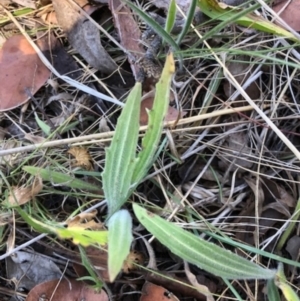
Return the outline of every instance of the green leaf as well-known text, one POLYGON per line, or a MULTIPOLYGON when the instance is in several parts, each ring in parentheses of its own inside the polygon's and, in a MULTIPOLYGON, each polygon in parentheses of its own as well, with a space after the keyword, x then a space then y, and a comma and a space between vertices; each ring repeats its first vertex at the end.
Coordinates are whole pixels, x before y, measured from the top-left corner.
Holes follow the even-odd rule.
POLYGON ((194 18, 197 4, 198 0, 191 0, 191 2, 187 16, 187 18, 185 22, 185 24, 180 34, 177 39, 177 44, 179 45, 185 36, 188 31, 189 30, 194 18))
POLYGON ((185 260, 217 276, 229 279, 272 279, 275 275, 275 271, 263 268, 258 265, 243 258, 212 243, 208 242, 177 226, 172 223, 167 221, 152 213, 148 212, 137 204, 133 204, 133 207, 135 214, 144 227, 160 241, 164 245, 172 251, 175 254, 185 260))
POLYGON ((243 26, 253 28, 265 32, 270 33, 290 39, 294 41, 300 41, 294 35, 281 27, 263 18, 251 13, 245 14, 246 12, 242 9, 235 7, 230 7, 223 4, 219 4, 217 0, 199 0, 198 4, 202 12, 211 18, 229 22, 233 21, 238 24, 243 26))
POLYGON ((51 127, 46 124, 45 122, 40 119, 36 113, 35 114, 35 118, 38 125, 44 133, 48 136, 51 134, 51 127))
POLYGON ((109 233, 108 234, 108 262, 109 278, 112 283, 116 277, 121 270, 124 262, 130 252, 130 248, 133 238, 131 233, 132 231, 132 220, 130 215, 127 210, 120 210, 115 213, 111 217, 108 222, 109 233))
POLYGON ((276 286, 279 288, 287 301, 298 301, 300 300, 297 294, 288 283, 288 282, 284 274, 283 267, 282 263, 279 267, 274 281, 276 286))
POLYGON ((82 227, 78 227, 72 226, 73 227, 63 228, 53 228, 52 226, 53 233, 57 234, 61 239, 70 239, 72 240, 74 244, 81 245, 85 247, 92 245, 100 245, 104 246, 107 242, 108 240, 107 235, 108 237, 108 231, 100 230, 101 231, 83 229, 82 227))
POLYGON ((157 149, 159 141, 161 137, 163 126, 163 121, 169 106, 169 102, 170 88, 172 77, 175 71, 175 66, 173 56, 171 52, 167 57, 163 71, 161 77, 159 81, 156 85, 156 92, 153 107, 148 113, 149 117, 148 125, 148 129, 142 141, 142 150, 139 154, 137 164, 136 162, 134 173, 132 177, 132 190, 138 185, 145 175, 150 167, 155 153, 157 149))
POLYGON ((165 31, 169 34, 170 34, 175 22, 176 16, 176 2, 175 0, 171 0, 169 6, 168 13, 165 26, 165 31))
POLYGON ((99 291, 102 289, 103 284, 100 280, 99 277, 93 267, 93 263, 92 265, 86 253, 85 249, 81 246, 79 244, 79 249, 83 266, 85 267, 88 272, 90 276, 86 276, 81 278, 81 280, 90 280, 94 282, 96 284, 92 287, 95 289, 99 291))
POLYGON ((53 182, 51 183, 57 184, 55 185, 60 184, 61 186, 65 186, 76 189, 95 190, 99 190, 98 186, 93 185, 81 180, 63 173, 53 171, 49 169, 45 169, 37 167, 31 166, 24 166, 23 169, 25 171, 32 175, 36 176, 40 176, 43 180, 53 182))
POLYGON ((107 200, 109 215, 110 216, 119 209, 126 202, 129 195, 132 175, 134 170, 137 144, 138 139, 141 93, 141 83, 136 83, 133 89, 128 96, 127 101, 118 120, 115 132, 110 146, 106 151, 106 159, 104 171, 102 175, 104 193, 107 200))
POLYGON ((97 245, 103 245, 107 244, 108 238, 108 231, 100 230, 102 231, 97 231, 87 230, 83 228, 78 226, 74 226, 66 228, 64 228, 62 224, 57 223, 53 222, 49 223, 42 222, 30 216, 30 215, 20 208, 16 207, 15 209, 27 223, 37 231, 43 233, 50 233, 58 235, 61 239, 72 239, 75 244, 81 244, 82 246, 97 245))
POLYGON ((281 300, 278 289, 275 284, 274 279, 269 279, 267 285, 267 292, 268 300, 271 301, 281 301, 281 300))

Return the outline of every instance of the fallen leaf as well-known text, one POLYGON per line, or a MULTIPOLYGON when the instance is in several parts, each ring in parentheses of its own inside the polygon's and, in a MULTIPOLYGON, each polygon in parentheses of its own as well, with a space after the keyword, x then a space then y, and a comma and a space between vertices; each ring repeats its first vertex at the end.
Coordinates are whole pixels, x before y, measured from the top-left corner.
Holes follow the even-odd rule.
POLYGON ((140 298, 140 301, 154 301, 152 300, 159 301, 179 301, 179 300, 175 295, 164 288, 164 287, 156 285, 150 282, 146 281, 142 289, 142 294, 140 298))
POLYGON ((261 180, 265 187, 273 198, 275 200, 279 203, 285 206, 292 207, 292 208, 295 207, 296 203, 296 199, 282 186, 277 183, 276 182, 266 178, 262 178, 261 180))
POLYGON ((124 263, 122 269, 124 273, 128 273, 132 271, 137 269, 137 266, 134 264, 138 264, 141 265, 144 263, 145 259, 142 253, 135 251, 131 251, 127 257, 127 258, 124 263))
POLYGON ((23 187, 16 187, 18 186, 13 187, 8 197, 8 204, 11 206, 19 206, 24 204, 28 202, 32 199, 42 190, 43 186, 42 180, 40 177, 36 177, 34 180, 32 185, 26 187, 22 186, 23 187))
POLYGON ((66 152, 68 153, 75 157, 75 161, 76 161, 74 165, 80 167, 81 167, 87 170, 93 170, 93 166, 91 162, 92 160, 91 156, 90 155, 86 149, 81 147, 72 147, 66 152))
MULTIPOLYGON (((141 102, 140 119, 140 125, 147 125, 148 123, 148 114, 147 110, 151 110, 153 105, 154 99, 154 95, 151 90, 150 92, 146 94, 143 98, 141 102)), ((185 116, 187 112, 181 112, 177 110, 177 109, 170 106, 169 107, 167 113, 165 117, 165 121, 175 121, 185 116)))
POLYGON ((0 85, 0 111, 4 111, 13 109, 27 102, 30 98, 30 94, 34 95, 45 83, 50 75, 50 71, 45 66, 39 58, 35 51, 23 35, 16 35, 7 40, 0 52, 0 82, 5 84, 0 85))
POLYGON ((68 228, 77 227, 82 228, 80 229, 100 230, 101 230, 105 229, 104 224, 97 222, 95 222, 94 218, 95 218, 97 214, 97 210, 94 210, 94 211, 87 213, 81 213, 72 218, 68 219, 66 223, 67 223, 68 228))
POLYGON ((38 40, 37 44, 43 53, 50 62, 52 62, 53 67, 62 75, 66 75, 73 79, 78 79, 82 75, 82 71, 79 69, 77 64, 75 60, 65 49, 59 40, 55 37, 53 33, 49 33, 49 34, 38 40))
POLYGON ((96 25, 90 21, 76 5, 66 0, 53 0, 53 4, 58 22, 66 34, 70 44, 91 66, 104 73, 108 74, 114 72, 118 67, 116 64, 108 54, 101 43, 100 32, 96 25))
MULTIPOLYGON (((292 28, 296 31, 300 31, 300 20, 299 16, 300 12, 300 0, 294 0, 290 1, 284 1, 277 4, 276 4, 272 7, 275 12, 278 13, 280 12, 279 16, 292 28)), ((277 23, 276 20, 275 23, 277 23)))
POLYGON ((135 77, 137 77, 140 69, 139 65, 134 62, 142 57, 145 53, 144 49, 139 42, 141 36, 141 32, 137 23, 133 16, 131 11, 122 1, 118 0, 109 0, 109 7, 112 13, 115 27, 117 29, 121 44, 128 51, 136 56, 128 57, 128 59, 132 70, 135 77))
POLYGON ((28 290, 32 289, 37 284, 62 277, 62 273, 56 264, 51 260, 37 253, 31 253, 22 251, 18 251, 11 256, 6 258, 7 274, 8 279, 13 279, 14 277, 17 281, 17 287, 19 287, 28 290))
MULTIPOLYGON (((252 75, 251 69, 254 65, 249 62, 250 58, 245 56, 240 56, 236 58, 236 61, 233 61, 228 64, 227 68, 229 71, 234 77, 238 83, 242 86, 252 75)), ((258 99, 260 96, 260 90, 258 86, 254 80, 245 90, 245 91, 249 96, 252 99, 258 99)), ((231 97, 232 95, 236 90, 228 80, 226 79, 223 85, 224 92, 227 98, 231 97)), ((242 106, 241 102, 238 106, 242 106)), ((240 95, 239 99, 243 98, 240 95)))
POLYGON ((34 287, 28 294, 26 301, 35 301, 42 300, 61 301, 61 300, 68 301, 81 300, 88 301, 109 301, 107 294, 102 289, 100 292, 96 292, 93 288, 89 287, 82 282, 77 281, 73 279, 72 280, 66 279, 59 279, 42 283, 34 287))
MULTIPOLYGON (((218 164, 221 170, 226 170, 230 167, 235 169, 241 167, 245 169, 250 169, 253 165, 251 158, 252 152, 251 148, 248 146, 249 138, 248 132, 244 130, 240 130, 226 136, 223 147, 224 151, 220 152, 219 156, 220 160, 218 164)), ((229 130, 233 127, 227 126, 224 130, 229 130)))
POLYGON ((289 238, 285 249, 288 251, 292 259, 292 260, 296 261, 299 260, 300 242, 300 237, 296 235, 292 236, 294 237, 289 238))

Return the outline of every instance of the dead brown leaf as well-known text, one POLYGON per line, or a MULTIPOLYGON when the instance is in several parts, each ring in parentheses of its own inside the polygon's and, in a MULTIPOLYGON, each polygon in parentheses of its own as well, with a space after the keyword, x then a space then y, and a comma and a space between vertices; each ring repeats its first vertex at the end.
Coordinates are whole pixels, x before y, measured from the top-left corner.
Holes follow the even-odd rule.
MULTIPOLYGON (((220 160, 218 163, 221 170, 226 170, 230 167, 235 168, 242 167, 246 169, 250 169, 253 165, 251 161, 252 150, 248 145, 249 137, 246 131, 241 130, 235 132, 230 135, 227 135, 224 144, 225 151, 219 156, 220 160)), ((230 125, 225 129, 230 130, 230 125)))
POLYGON ((97 230, 103 230, 104 228, 104 224, 97 222, 95 222, 94 218, 95 218, 97 214, 97 210, 95 210, 89 213, 81 213, 72 218, 71 218, 67 220, 67 224, 69 228, 74 227, 79 227, 84 229, 97 230))
POLYGON ((81 300, 90 301, 109 301, 107 294, 102 290, 98 294, 93 288, 89 287, 82 282, 74 280, 61 279, 59 280, 54 280, 42 283, 34 287, 29 293, 25 301, 34 301, 43 300, 60 301, 62 300, 67 301, 81 300))
MULTIPOLYGON (((240 85, 242 85, 250 78, 251 74, 251 69, 253 65, 250 64, 249 60, 250 59, 245 56, 241 56, 235 59, 238 61, 233 61, 229 63, 227 67, 230 72, 234 77, 240 85)), ((252 82, 245 90, 251 99, 258 99, 260 96, 260 91, 258 86, 256 82, 252 82)), ((228 80, 225 80, 223 87, 225 95, 229 98, 236 90, 231 84, 228 80)), ((239 99, 243 98, 241 97, 241 95, 239 99)))
MULTIPOLYGON (((147 125, 148 123, 148 115, 147 110, 151 110, 153 105, 154 99, 154 95, 151 91, 144 96, 143 99, 141 103, 140 118, 140 125, 147 125)), ((185 116, 187 112, 181 112, 175 108, 169 106, 167 113, 165 117, 165 121, 175 121, 185 116)))
MULTIPOLYGON (((118 67, 116 64, 103 47, 101 43, 100 32, 96 26, 90 20, 86 18, 82 11, 73 3, 67 0, 53 0, 53 4, 58 22, 66 34, 70 44, 91 66, 104 73, 109 74, 115 71, 118 67)), ((79 4, 82 8, 82 3, 79 4)))
POLYGON ((34 180, 32 185, 25 187, 24 186, 18 187, 12 187, 12 191, 10 193, 8 197, 8 204, 11 206, 19 206, 24 204, 30 201, 31 200, 42 190, 43 186, 42 180, 40 177, 36 177, 34 180))
POLYGON ((128 57, 129 62, 132 70, 136 78, 139 72, 139 67, 137 63, 136 65, 134 60, 138 60, 140 58, 144 55, 145 51, 139 42, 138 42, 141 36, 141 33, 136 21, 133 17, 131 10, 120 0, 109 0, 109 6, 113 16, 114 24, 118 32, 120 39, 121 44, 125 49, 134 54, 134 57, 128 57))
MULTIPOLYGON (((94 267, 98 275, 105 281, 109 281, 109 276, 107 266, 108 255, 107 250, 98 248, 92 246, 86 247, 86 254, 91 263, 94 267)), ((136 263, 140 265, 144 264, 144 256, 142 253, 132 250, 128 256, 123 265, 122 270, 125 274, 133 271, 137 269, 137 266, 133 264, 136 263)), ((73 266, 79 278, 80 277, 87 276, 88 274, 85 268, 81 265, 77 263, 74 263, 73 266)))
POLYGON ((262 178, 262 181, 265 187, 268 191, 271 196, 279 203, 285 206, 292 207, 292 208, 295 207, 296 203, 296 199, 289 193, 288 193, 286 189, 274 181, 271 180, 266 178, 262 178))
POLYGON ((23 35, 17 35, 12 37, 5 42, 3 47, 0 51, 0 82, 5 84, 0 85, 0 111, 10 110, 19 106, 27 102, 30 98, 30 94, 34 95, 44 84, 47 80, 50 74, 50 72, 41 61, 35 51, 23 35))
POLYGON ((86 149, 81 147, 72 147, 66 152, 68 153, 75 157, 76 162, 75 163, 74 165, 80 167, 81 167, 87 170, 93 170, 93 166, 91 162, 92 160, 91 156, 90 155, 86 149))
POLYGON ((152 300, 159 301, 179 301, 179 300, 175 295, 164 288, 164 287, 156 285, 150 282, 146 281, 142 289, 142 294, 140 298, 140 301, 154 301, 152 300))
POLYGON ((127 257, 123 265, 122 269, 124 273, 128 273, 132 271, 137 269, 137 267, 135 264, 143 265, 145 260, 144 256, 142 253, 135 251, 131 251, 127 257))
POLYGON ((291 1, 281 1, 280 3, 276 4, 273 6, 273 10, 277 13, 281 12, 280 13, 279 16, 291 27, 296 31, 300 31, 300 20, 299 16, 300 12, 300 0, 293 0, 291 1))

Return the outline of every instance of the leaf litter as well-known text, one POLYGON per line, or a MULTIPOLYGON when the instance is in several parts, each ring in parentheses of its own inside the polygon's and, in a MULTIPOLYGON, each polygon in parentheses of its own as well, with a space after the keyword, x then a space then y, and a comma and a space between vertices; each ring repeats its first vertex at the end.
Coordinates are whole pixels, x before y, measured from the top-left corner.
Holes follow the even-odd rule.
MULTIPOLYGON (((248 30, 231 22, 214 33, 207 41, 224 61, 228 71, 224 70, 191 29, 180 46, 184 56, 184 72, 177 70, 173 84, 170 111, 173 126, 169 130, 177 155, 171 150, 171 140, 162 146, 149 176, 137 190, 131 201, 150 203, 154 210, 167 219, 173 209, 176 223, 195 232, 207 227, 201 220, 206 219, 236 239, 250 245, 261 245, 271 252, 276 246, 276 240, 269 241, 280 229, 286 220, 292 216, 299 196, 297 188, 299 184, 299 162, 280 139, 262 120, 260 115, 251 110, 244 114, 238 111, 247 105, 246 99, 225 72, 230 72, 236 81, 290 140, 299 148, 298 129, 299 94, 298 83, 299 71, 295 63, 299 59, 297 46, 291 48, 275 37, 248 30), (226 108, 233 108, 231 115, 222 116, 217 113, 226 108)), ((56 139, 56 144, 72 137, 89 136, 83 143, 79 142, 67 148, 56 145, 48 148, 1 157, 1 170, 11 187, 17 187, 11 202, 24 202, 23 207, 59 222, 68 220, 70 229, 51 242, 44 237, 32 247, 37 250, 46 243, 45 252, 57 260, 60 271, 65 269, 67 260, 72 261, 79 278, 90 274, 82 265, 80 254, 72 241, 76 228, 100 230, 105 219, 106 211, 99 175, 104 168, 105 152, 104 147, 109 145, 119 114, 118 108, 101 99, 89 97, 82 101, 85 94, 49 74, 36 89, 30 88, 39 105, 31 102, 24 114, 23 123, 17 120, 21 109, 15 108, 27 102, 31 96, 14 97, 15 88, 3 85, 9 103, 17 102, 0 117, 3 130, 0 151, 56 139), (33 192, 34 184, 23 187, 17 183, 28 183, 28 169, 20 169, 25 162, 41 171, 43 180, 42 192, 33 192), (49 125, 45 115, 53 122, 52 133, 62 126, 61 138, 46 137, 33 116, 35 111, 42 122, 49 125), (90 215, 78 213, 95 204, 103 204, 90 215), (100 139, 92 136, 99 131, 102 135, 100 139), (84 271, 78 272, 75 265, 80 265, 84 271), (63 257, 55 256, 55 250, 63 257), (50 75, 52 79, 45 84, 50 75)), ((68 9, 56 7, 58 24, 42 29, 27 22, 21 14, 18 19, 30 33, 32 38, 44 36, 40 49, 58 71, 112 97, 124 101, 141 68, 139 61, 150 49, 141 38, 145 24, 125 4, 113 0, 94 6, 93 19, 105 27, 117 43, 101 33, 89 18, 75 5, 68 1, 54 1, 53 5, 65 5, 68 9), (114 73, 120 68, 121 76, 114 73)), ((148 281, 160 287, 158 299, 176 298, 190 300, 192 296, 198 300, 206 300, 203 294, 192 294, 203 284, 210 293, 233 297, 221 280, 192 265, 189 278, 180 259, 169 252, 155 239, 151 244, 160 270, 146 272, 126 265, 114 284, 109 284, 107 291, 122 299, 128 294, 134 300, 142 300, 143 284, 148 281)), ((5 208, 0 223, 0 233, 4 233, 0 241, 1 255, 9 228, 15 230, 18 243, 23 243, 37 234, 24 226, 20 218, 5 208)), ((99 277, 107 282, 107 252, 88 245, 86 252, 99 277)), ((74 282, 71 265, 66 268, 67 280, 56 273, 55 286, 67 300, 74 298, 70 286, 83 288, 83 281, 74 282)), ((263 282, 258 282, 256 286, 234 286, 244 299, 257 292, 256 300, 264 300, 263 282)), ((164 16, 170 1, 137 3, 146 11, 164 16)), ((295 261, 299 245, 297 233, 294 229, 283 248, 295 261)), ((149 234, 135 222, 135 241, 132 256, 135 261, 138 250, 146 253, 139 236, 149 234)), ((53 285, 48 284, 36 294, 34 289, 27 295, 35 294, 34 300, 50 298, 55 290, 53 285)), ((144 103, 140 119, 141 125, 146 125, 152 98, 144 103)), ((206 19, 206 24, 197 29, 204 35, 218 23, 206 19)), ((158 61, 162 64, 169 47, 164 42, 157 54, 158 61)), ((39 63, 26 61, 17 63, 17 70, 27 70, 27 64, 37 67, 39 63)), ((280 16, 296 30, 291 12, 280 16)), ((289 275, 294 284, 299 286, 299 280, 294 277, 295 269, 288 267, 289 275)), ((6 197, 10 194, 6 181, 1 181, 2 192, 6 197)), ((154 84, 147 81, 143 85, 143 93, 149 92, 154 84)), ((190 2, 178 2, 186 13, 190 2)), ((29 85, 32 85, 34 71, 29 71, 29 85)), ((7 267, 0 270, 7 279, 7 267)), ((23 76, 28 72, 15 72, 16 76, 23 76)), ((297 7, 292 2, 289 4, 296 13, 297 7)), ((36 13, 34 21, 43 22, 36 13)), ((147 261, 140 260, 137 264, 146 265, 147 261)), ((1 287, 8 284, 0 278, 1 287)), ((28 270, 30 275, 41 272, 28 270)), ((262 258, 261 264, 268 264, 266 259, 262 258)), ((50 10, 41 3, 41 9, 50 10)), ((85 3, 75 2, 84 8, 85 3)), ((73 242, 81 243, 78 237, 73 242)))

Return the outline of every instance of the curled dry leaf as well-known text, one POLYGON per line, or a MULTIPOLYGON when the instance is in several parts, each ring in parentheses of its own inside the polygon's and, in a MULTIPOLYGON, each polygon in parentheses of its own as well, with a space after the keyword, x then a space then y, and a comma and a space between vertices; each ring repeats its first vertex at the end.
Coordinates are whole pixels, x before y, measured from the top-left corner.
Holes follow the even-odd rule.
POLYGON ((42 283, 34 287, 29 293, 25 301, 35 301, 42 300, 61 301, 61 300, 68 301, 81 300, 90 301, 109 301, 107 294, 102 289, 100 292, 96 292, 93 288, 89 287, 82 282, 77 281, 75 280, 59 279, 42 283))
POLYGON ((24 186, 18 187, 12 187, 12 189, 8 197, 8 204, 11 206, 19 206, 24 204, 28 202, 32 199, 42 190, 43 186, 42 180, 40 177, 36 177, 34 180, 32 185, 25 187, 24 186))
POLYGON ((135 251, 131 251, 127 257, 123 265, 122 269, 124 273, 128 273, 136 269, 138 267, 134 264, 138 264, 140 265, 144 264, 145 259, 143 254, 139 252, 135 251))
POLYGON ((0 84, 0 111, 6 111, 17 107, 27 102, 30 98, 30 94, 34 95, 45 83, 50 75, 50 71, 45 66, 39 58, 35 51, 23 35, 17 35, 12 37, 5 42, 3 47, 0 51, 0 82, 5 84, 0 84))
POLYGON ((154 301, 152 300, 161 301, 179 301, 179 299, 172 293, 167 290, 163 287, 157 285, 150 282, 146 281, 142 289, 142 294, 140 298, 140 301, 154 301))
POLYGON ((118 67, 116 64, 108 54, 101 43, 100 32, 94 23, 91 22, 76 5, 66 0, 53 0, 53 4, 58 22, 66 34, 69 41, 72 46, 91 66, 104 73, 108 74, 114 72, 118 67))
POLYGON ((81 213, 72 218, 68 219, 67 222, 68 228, 76 227, 84 229, 97 230, 102 230, 105 228, 103 223, 95 222, 94 218, 95 218, 97 214, 97 210, 95 210, 89 213, 81 213))
POLYGON ((91 156, 90 155, 86 149, 81 147, 73 147, 68 150, 68 153, 75 157, 76 162, 75 163, 74 165, 78 167, 81 167, 87 170, 93 170, 93 166, 91 162, 92 160, 91 156))

